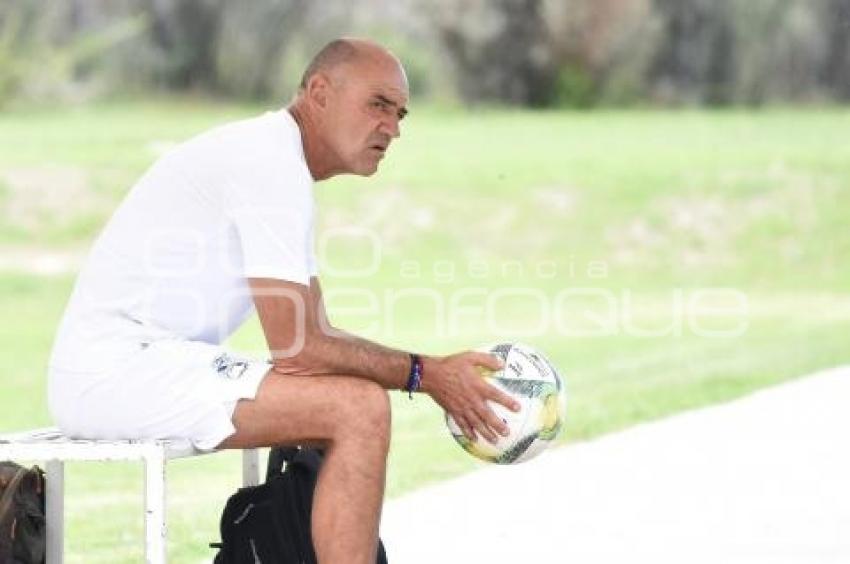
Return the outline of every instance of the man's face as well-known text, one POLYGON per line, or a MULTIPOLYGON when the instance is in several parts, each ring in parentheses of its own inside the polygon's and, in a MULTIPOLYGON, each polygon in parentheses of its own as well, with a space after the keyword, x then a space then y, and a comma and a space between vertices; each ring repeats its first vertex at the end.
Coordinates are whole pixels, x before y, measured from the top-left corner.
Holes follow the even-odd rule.
POLYGON ((347 67, 334 79, 329 98, 325 137, 327 143, 339 159, 344 172, 366 176, 374 174, 380 161, 384 156, 392 140, 400 136, 400 123, 407 111, 405 107, 409 97, 407 81, 403 71, 393 59, 363 62, 347 67))

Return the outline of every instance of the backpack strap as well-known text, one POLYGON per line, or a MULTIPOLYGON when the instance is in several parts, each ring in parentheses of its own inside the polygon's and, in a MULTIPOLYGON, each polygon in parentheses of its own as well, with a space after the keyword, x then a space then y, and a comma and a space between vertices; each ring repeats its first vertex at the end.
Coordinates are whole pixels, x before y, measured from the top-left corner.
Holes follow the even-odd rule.
POLYGON ((286 467, 285 471, 278 477, 269 483, 272 502, 275 509, 272 515, 276 530, 280 533, 286 549, 292 553, 292 562, 302 564, 316 564, 316 558, 312 541, 311 526, 312 498, 316 475, 308 470, 304 465, 294 462, 286 467))
POLYGON ((324 455, 323 449, 305 448, 294 446, 278 446, 271 449, 269 453, 265 481, 268 482, 274 476, 279 474, 283 471, 284 465, 292 463, 305 466, 316 474, 318 472, 324 455))
POLYGON ((300 448, 290 463, 306 467, 313 475, 318 474, 325 453, 321 449, 307 448, 300 448))
POLYGON ((7 485, 0 501, 0 515, 6 514, 9 510, 14 500, 14 496, 21 482, 22 482, 28 471, 26 468, 19 468, 7 485))
POLYGON ((299 451, 299 447, 283 446, 270 448, 268 459, 265 481, 269 482, 272 477, 280 474, 283 470, 284 464, 293 461, 299 451))
POLYGON ((13 549, 15 530, 17 523, 17 516, 13 510, 13 505, 15 501, 15 495, 28 470, 21 467, 16 470, 12 478, 5 484, 5 488, 0 499, 0 537, 0 557, 4 562, 11 561, 13 549))

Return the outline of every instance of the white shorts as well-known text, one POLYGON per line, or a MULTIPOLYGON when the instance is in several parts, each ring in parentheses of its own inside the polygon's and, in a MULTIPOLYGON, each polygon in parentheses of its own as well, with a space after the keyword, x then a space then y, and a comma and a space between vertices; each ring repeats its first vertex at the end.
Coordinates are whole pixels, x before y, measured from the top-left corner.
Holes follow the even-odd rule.
POLYGON ((268 361, 241 357, 215 345, 192 341, 157 341, 141 346, 114 370, 99 374, 80 373, 51 369, 48 392, 50 411, 56 424, 67 436, 94 439, 152 439, 175 438, 188 439, 198 449, 210 451, 235 432, 232 417, 238 399, 254 399, 262 379, 272 366, 268 361))

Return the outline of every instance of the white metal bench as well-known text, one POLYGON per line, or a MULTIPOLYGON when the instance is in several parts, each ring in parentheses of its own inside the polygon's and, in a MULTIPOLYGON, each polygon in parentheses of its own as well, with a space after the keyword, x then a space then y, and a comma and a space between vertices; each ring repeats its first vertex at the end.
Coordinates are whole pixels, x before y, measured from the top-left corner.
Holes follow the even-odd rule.
MULTIPOLYGON (((64 461, 116 461, 139 460, 144 461, 145 473, 144 507, 145 511, 145 555, 147 564, 164 564, 166 560, 167 531, 166 524, 166 461, 173 459, 195 456, 208 453, 194 449, 188 441, 170 440, 78 440, 66 438, 57 428, 43 428, 20 433, 0 435, 0 460, 46 461, 47 564, 62 564, 64 552, 64 461)), ((243 450, 243 485, 256 485, 260 481, 258 449, 243 450)))

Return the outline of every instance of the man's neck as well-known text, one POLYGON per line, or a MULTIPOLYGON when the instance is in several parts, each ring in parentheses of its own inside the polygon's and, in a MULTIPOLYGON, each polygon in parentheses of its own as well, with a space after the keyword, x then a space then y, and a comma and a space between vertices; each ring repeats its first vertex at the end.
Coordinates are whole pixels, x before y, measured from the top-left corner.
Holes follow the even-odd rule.
POLYGON ((329 147, 321 141, 320 137, 316 134, 317 128, 316 124, 309 112, 304 109, 296 100, 286 108, 299 128, 306 162, 312 178, 316 181, 324 180, 341 172, 332 165, 333 160, 333 154, 329 147))

